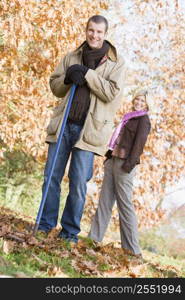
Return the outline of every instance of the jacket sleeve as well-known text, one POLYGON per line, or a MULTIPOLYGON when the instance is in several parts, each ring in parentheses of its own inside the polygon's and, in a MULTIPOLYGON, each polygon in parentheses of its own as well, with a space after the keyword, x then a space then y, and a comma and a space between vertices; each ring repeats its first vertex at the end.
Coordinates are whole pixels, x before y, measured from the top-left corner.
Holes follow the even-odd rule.
POLYGON ((66 76, 66 71, 68 67, 68 63, 69 59, 67 54, 60 62, 56 69, 55 70, 52 74, 49 81, 51 90, 53 94, 57 97, 61 98, 65 96, 71 86, 72 85, 65 85, 64 82, 65 74, 66 76))
POLYGON ((143 150, 147 140, 147 138, 151 128, 151 124, 149 118, 145 116, 140 118, 136 133, 135 139, 128 157, 124 162, 122 166, 122 168, 125 172, 130 173, 135 166, 140 157, 143 152, 143 150))
POLYGON ((125 74, 126 73, 125 68, 125 63, 123 59, 119 58, 117 62, 113 68, 110 74, 108 79, 103 78, 103 77, 96 72, 96 70, 89 69, 86 74, 85 77, 89 87, 94 94, 101 100, 104 102, 110 102, 114 100, 123 90, 124 86, 125 74))

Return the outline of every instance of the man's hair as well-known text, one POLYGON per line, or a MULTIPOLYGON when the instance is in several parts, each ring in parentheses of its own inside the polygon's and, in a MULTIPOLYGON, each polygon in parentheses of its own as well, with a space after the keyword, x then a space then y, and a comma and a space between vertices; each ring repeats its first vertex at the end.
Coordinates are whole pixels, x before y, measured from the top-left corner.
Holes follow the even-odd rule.
POLYGON ((86 29, 86 31, 88 27, 90 22, 93 21, 91 22, 98 23, 104 23, 105 25, 105 33, 107 32, 108 28, 108 22, 106 18, 104 16, 100 15, 95 15, 91 17, 90 17, 87 22, 86 29))

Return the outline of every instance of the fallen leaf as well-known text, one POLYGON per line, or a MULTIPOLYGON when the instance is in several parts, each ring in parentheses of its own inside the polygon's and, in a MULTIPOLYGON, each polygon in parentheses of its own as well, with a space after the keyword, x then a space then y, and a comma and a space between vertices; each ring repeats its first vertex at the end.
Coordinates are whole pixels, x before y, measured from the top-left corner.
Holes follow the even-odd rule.
POLYGON ((3 225, 0 229, 0 236, 4 236, 8 233, 11 232, 11 225, 8 225, 7 224, 3 225))
POLYGON ((71 250, 71 254, 74 254, 76 258, 77 257, 83 257, 83 255, 79 252, 77 248, 72 248, 71 250))
POLYGON ((3 247, 2 248, 4 249, 2 249, 5 254, 9 254, 9 253, 13 252, 15 246, 15 242, 11 241, 9 241, 5 240, 3 243, 3 247))
POLYGON ((129 272, 128 272, 131 277, 142 277, 146 274, 147 270, 147 265, 149 264, 142 264, 140 265, 129 267, 129 272))
POLYGON ((21 232, 25 231, 25 226, 24 222, 21 222, 16 225, 16 229, 20 231, 21 232))
POLYGON ((50 276, 57 277, 68 278, 68 276, 64 273, 60 267, 56 266, 50 266, 47 271, 48 275, 50 276))
POLYGON ((92 249, 86 249, 86 253, 91 256, 96 256, 98 254, 92 249))
POLYGON ((29 236, 31 237, 28 237, 27 242, 28 244, 33 245, 38 245, 39 243, 37 239, 33 236, 29 236))
POLYGON ((59 233, 59 229, 55 228, 54 228, 48 233, 47 237, 46 241, 47 239, 47 241, 56 239, 59 233))

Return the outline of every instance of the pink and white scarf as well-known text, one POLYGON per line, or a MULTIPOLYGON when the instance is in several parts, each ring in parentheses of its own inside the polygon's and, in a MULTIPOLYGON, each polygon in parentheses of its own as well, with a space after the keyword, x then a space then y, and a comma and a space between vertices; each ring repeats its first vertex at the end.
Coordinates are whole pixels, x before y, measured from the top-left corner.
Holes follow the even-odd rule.
POLYGON ((116 144, 116 141, 122 129, 129 120, 136 117, 142 116, 147 114, 148 112, 144 110, 139 110, 141 111, 135 111, 127 113, 124 115, 119 125, 118 126, 115 130, 111 138, 108 146, 110 150, 113 150, 116 144))

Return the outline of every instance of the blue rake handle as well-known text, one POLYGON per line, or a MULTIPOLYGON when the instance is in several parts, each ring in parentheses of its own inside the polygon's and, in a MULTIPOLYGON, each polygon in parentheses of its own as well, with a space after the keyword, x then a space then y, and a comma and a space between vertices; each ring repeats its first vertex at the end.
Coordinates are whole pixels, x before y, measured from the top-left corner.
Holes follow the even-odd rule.
POLYGON ((62 139, 64 131, 69 113, 74 95, 77 86, 74 84, 73 84, 70 92, 69 98, 64 116, 64 117, 60 131, 56 146, 56 148, 52 164, 51 170, 49 171, 49 175, 47 179, 46 186, 40 205, 36 220, 35 225, 33 231, 33 236, 36 234, 39 226, 44 206, 47 196, 51 180, 55 166, 58 154, 62 139))

